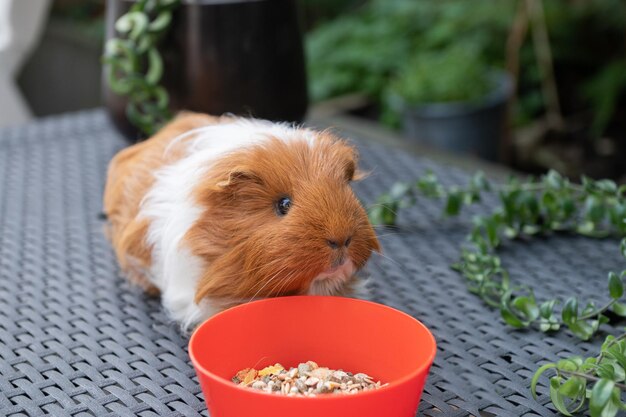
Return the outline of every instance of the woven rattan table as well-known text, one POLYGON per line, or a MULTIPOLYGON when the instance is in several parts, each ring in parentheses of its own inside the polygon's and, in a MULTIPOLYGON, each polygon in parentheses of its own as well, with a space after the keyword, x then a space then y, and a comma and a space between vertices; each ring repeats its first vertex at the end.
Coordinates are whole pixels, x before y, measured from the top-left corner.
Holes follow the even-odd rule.
MULTIPOLYGON (((20 127, 0 130, 0 415, 103 416, 208 415, 186 348, 187 341, 167 319, 158 303, 120 278, 116 263, 102 232, 101 199, 107 162, 126 143, 116 132, 101 109, 45 119, 20 127)), ((405 311, 429 325, 438 340, 438 353, 419 408, 419 415, 438 416, 555 416, 542 385, 540 403, 532 400, 527 386, 538 363, 564 355, 585 354, 593 348, 564 332, 553 335, 511 330, 501 323, 498 313, 487 308, 466 290, 464 280, 447 266, 457 259, 459 246, 469 227, 463 219, 442 219, 440 203, 425 200, 400 214, 398 230, 379 231, 387 258, 378 256, 369 263, 371 299, 405 311)), ((538 287, 538 299, 551 292, 565 296, 575 290, 603 294, 606 271, 621 267, 615 242, 568 237, 539 240, 530 245, 521 243, 507 246, 502 253, 514 279, 538 287)), ((351 138, 361 151, 364 167, 373 171, 370 177, 356 186, 360 197, 368 204, 396 180, 414 178, 430 168, 446 183, 467 181, 467 172, 356 137, 351 138)))

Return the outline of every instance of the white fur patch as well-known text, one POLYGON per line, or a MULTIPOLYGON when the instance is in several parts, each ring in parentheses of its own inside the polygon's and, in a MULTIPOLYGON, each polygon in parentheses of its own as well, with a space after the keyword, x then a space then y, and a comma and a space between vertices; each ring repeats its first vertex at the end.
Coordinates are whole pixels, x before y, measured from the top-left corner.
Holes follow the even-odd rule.
POLYGON ((352 261, 348 261, 332 272, 324 272, 320 274, 311 282, 308 293, 310 295, 335 295, 341 292, 343 288, 353 275, 355 272, 355 268, 352 261))
POLYGON ((166 151, 183 138, 195 135, 189 142, 186 156, 171 165, 163 167, 155 173, 155 183, 143 199, 138 217, 145 217, 151 221, 146 241, 153 246, 150 280, 161 291, 163 304, 172 318, 181 324, 183 329, 187 330, 217 312, 218 308, 209 300, 196 304, 194 298, 197 285, 202 273, 207 267, 202 259, 191 254, 182 241, 183 237, 200 217, 202 210, 193 200, 192 194, 203 175, 215 162, 225 155, 235 150, 261 143, 271 137, 286 141, 304 140, 311 146, 316 138, 312 131, 266 121, 245 119, 238 119, 231 123, 211 125, 192 130, 174 139, 166 151))

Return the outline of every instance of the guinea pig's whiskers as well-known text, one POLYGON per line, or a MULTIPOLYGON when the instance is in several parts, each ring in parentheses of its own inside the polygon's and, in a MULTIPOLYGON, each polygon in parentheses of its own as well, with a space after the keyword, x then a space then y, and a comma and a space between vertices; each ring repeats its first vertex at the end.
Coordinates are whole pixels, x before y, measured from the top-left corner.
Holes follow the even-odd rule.
POLYGON ((277 295, 279 296, 289 283, 293 281, 293 279, 297 276, 293 270, 289 275, 287 275, 281 280, 281 284, 276 294, 277 295))
MULTIPOLYGON (((375 257, 377 255, 389 261, 400 269, 403 273, 407 274, 411 274, 411 272, 407 269, 400 263, 389 257, 381 253, 376 253, 372 252, 375 257)), ((384 268, 382 268, 382 266, 376 264, 375 258, 373 257, 371 262, 374 266, 378 267, 381 271, 382 272, 384 272, 384 268)))
MULTIPOLYGON (((244 270, 245 274, 249 274, 253 272, 255 272, 261 269, 266 268, 269 266, 273 266, 273 265, 278 263, 281 261, 278 259, 276 259, 272 261, 255 268, 244 270)), ((267 281, 262 280, 258 280, 250 289, 251 291, 256 289, 258 285, 260 285, 266 283, 267 281)), ((232 276, 239 275, 240 274, 236 274, 232 276)))
POLYGON ((397 212, 393 210, 390 209, 389 206, 383 203, 375 203, 367 206, 368 210, 377 207, 384 207, 390 210, 392 213, 397 214, 397 212))
MULTIPOLYGON (((274 264, 278 263, 279 260, 274 260, 274 261, 258 266, 259 267, 249 269, 244 271, 245 274, 248 274, 252 272, 255 272, 263 268, 265 268, 274 264)), ((242 273, 238 272, 237 273, 228 275, 224 275, 223 278, 231 278, 236 277, 242 275, 240 274, 242 273)), ((262 283, 264 281, 259 281, 251 288, 253 289, 258 285, 262 283)))
POLYGON ((389 232, 391 233, 379 234, 376 235, 378 239, 384 238, 388 236, 396 236, 400 233, 398 232, 389 232))
POLYGON ((265 282, 250 299, 248 302, 254 300, 267 285, 278 277, 286 268, 287 267, 283 267, 277 272, 273 275, 267 280, 265 282))
POLYGON ((281 291, 285 284, 288 280, 288 275, 286 275, 282 277, 272 286, 271 293, 277 295, 275 296, 279 296, 281 291))

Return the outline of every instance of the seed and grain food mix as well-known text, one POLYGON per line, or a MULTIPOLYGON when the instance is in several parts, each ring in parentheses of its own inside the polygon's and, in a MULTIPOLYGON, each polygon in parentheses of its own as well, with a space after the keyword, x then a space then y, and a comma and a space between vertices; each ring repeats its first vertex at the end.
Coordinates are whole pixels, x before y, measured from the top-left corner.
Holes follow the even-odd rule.
POLYGON ((365 373, 354 374, 340 370, 332 370, 326 367, 321 367, 313 361, 308 361, 288 370, 278 363, 259 370, 251 368, 242 369, 232 378, 233 382, 239 385, 270 393, 280 394, 290 396, 316 396, 320 394, 354 394, 359 392, 377 389, 387 385, 373 379, 365 373))

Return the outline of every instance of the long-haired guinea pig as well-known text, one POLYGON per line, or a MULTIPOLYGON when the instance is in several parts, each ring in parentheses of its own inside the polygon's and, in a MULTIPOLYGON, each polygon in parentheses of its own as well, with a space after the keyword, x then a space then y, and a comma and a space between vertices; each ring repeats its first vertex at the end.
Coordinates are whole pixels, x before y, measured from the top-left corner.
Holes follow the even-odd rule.
POLYGON ((260 120, 182 113, 151 138, 119 152, 110 163, 104 198, 104 209, 109 221, 108 234, 122 270, 130 279, 152 294, 161 294, 163 304, 173 319, 187 329, 224 308, 254 299, 285 295, 351 295, 357 281, 356 274, 365 264, 372 252, 380 250, 378 241, 364 209, 353 193, 350 182, 358 177, 356 150, 344 141, 327 132, 320 132, 260 120))

